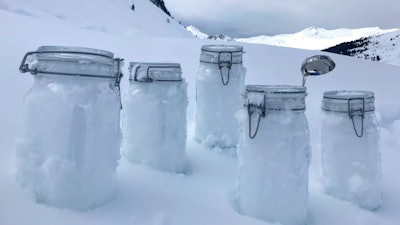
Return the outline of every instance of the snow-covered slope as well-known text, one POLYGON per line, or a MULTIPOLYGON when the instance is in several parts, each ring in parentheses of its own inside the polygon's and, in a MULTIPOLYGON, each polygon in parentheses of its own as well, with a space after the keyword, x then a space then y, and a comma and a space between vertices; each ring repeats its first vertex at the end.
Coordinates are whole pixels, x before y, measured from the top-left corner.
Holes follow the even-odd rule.
POLYGON ((200 39, 218 40, 223 41, 234 41, 234 39, 226 35, 222 34, 208 35, 201 31, 197 28, 191 25, 189 26, 187 26, 186 29, 196 37, 200 39))
POLYGON ((196 37, 200 39, 206 39, 210 36, 209 35, 204 33, 194 26, 190 25, 191 26, 187 26, 186 29, 190 32, 196 37))
POLYGON ((236 41, 240 42, 255 43, 272 45, 305 49, 315 50, 319 50, 327 48, 343 42, 359 39, 359 38, 377 34, 381 34, 393 31, 397 29, 383 30, 377 27, 364 28, 358 29, 344 29, 344 28, 332 30, 327 30, 322 28, 310 27, 299 32, 292 34, 284 34, 273 36, 261 36, 246 38, 237 38, 236 41))
MULTIPOLYGON (((210 150, 193 141, 193 131, 189 129, 186 149, 191 172, 185 175, 160 172, 141 165, 130 164, 122 157, 117 173, 117 194, 111 202, 92 210, 84 212, 56 208, 37 203, 15 182, 15 142, 22 129, 24 95, 32 85, 32 75, 20 74, 18 68, 24 54, 42 45, 57 45, 80 46, 104 49, 114 52, 116 57, 124 58, 126 63, 132 61, 168 61, 181 63, 184 77, 188 83, 189 105, 187 113, 189 126, 193 122, 196 82, 195 75, 199 65, 200 47, 205 44, 223 43, 186 37, 186 33, 172 23, 168 24, 165 20, 147 0, 135 0, 136 5, 144 7, 141 16, 127 21, 131 12, 129 3, 120 0, 84 1, 71 0, 64 4, 48 0, 27 1, 0 0, 0 60, 2 67, 0 87, 0 172, 0 225, 55 225, 85 224, 108 225, 112 224, 129 225, 133 224, 148 225, 202 225, 206 224, 255 225, 267 225, 271 223, 238 214, 233 203, 236 177, 237 161, 235 157, 210 150), (85 21, 101 29, 90 29, 82 25, 85 21)), ((336 225, 341 224, 364 225, 368 224, 397 225, 400 220, 400 175, 398 177, 400 152, 400 102, 395 99, 399 95, 400 67, 368 62, 334 54, 326 53, 336 61, 336 69, 326 76, 308 78, 307 83, 306 115, 308 120, 313 157, 311 162, 309 188, 308 225, 336 225), (379 118, 380 126, 383 175, 383 205, 379 210, 371 212, 344 201, 326 195, 322 189, 320 177, 320 104, 323 91, 336 89, 361 89, 374 91, 376 95, 376 112, 379 118)), ((246 84, 301 84, 299 67, 305 58, 322 52, 242 43, 245 49, 244 64, 247 69, 246 84)), ((121 87, 123 94, 127 89, 128 81, 125 75, 121 87)), ((126 65, 123 74, 129 74, 126 65)))
POLYGON ((375 35, 358 39, 353 41, 347 42, 342 43, 326 49, 324 51, 340 54, 357 57, 357 58, 366 59, 374 61, 378 61, 383 62, 388 64, 400 66, 400 30, 395 31, 379 35, 375 35))
MULTIPOLYGON (((32 1, 28 0, 0 0, 0 9, 17 14, 22 15, 33 21, 45 21, 50 26, 69 27, 79 27, 84 30, 93 30, 98 32, 121 36, 136 37, 150 36, 165 37, 185 37, 189 38, 193 36, 182 26, 158 8, 148 0, 134 0, 135 9, 131 10, 132 1, 128 0, 117 0, 87 1, 71 0, 66 2, 62 2, 49 0, 32 1)), ((10 22, 6 26, 1 29, 10 29, 15 25, 10 22)), ((69 34, 70 37, 78 34, 69 34)), ((50 27, 47 32, 51 31, 50 27)))

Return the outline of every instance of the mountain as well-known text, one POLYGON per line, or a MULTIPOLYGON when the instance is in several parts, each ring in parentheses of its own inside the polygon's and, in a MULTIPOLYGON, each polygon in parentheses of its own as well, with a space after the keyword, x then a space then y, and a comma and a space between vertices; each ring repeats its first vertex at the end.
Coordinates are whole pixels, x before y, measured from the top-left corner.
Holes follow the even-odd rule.
MULTIPOLYGON (((246 38, 237 38, 233 40, 238 42, 263 44, 304 49, 318 50, 351 56, 374 61, 380 61, 388 64, 400 66, 400 47, 399 29, 388 29, 384 30, 377 27, 354 29, 343 29, 327 30, 322 28, 310 27, 299 32, 292 34, 284 34, 272 36, 261 36, 246 38)), ((211 39, 214 36, 209 36, 192 26, 186 28, 197 37, 202 39, 207 38, 211 39)), ((217 40, 226 40, 228 39, 220 38, 217 40)))
POLYGON ((389 64, 400 66, 400 30, 382 34, 365 37, 352 41, 341 43, 332 47, 322 50, 328 52, 340 54, 375 61, 380 61, 389 64))
POLYGON ((171 16, 170 12, 168 10, 165 5, 164 1, 162 0, 149 0, 158 7, 168 15, 171 16))
POLYGON ((272 36, 261 36, 246 38, 236 38, 235 40, 238 42, 254 43, 297 48, 303 49, 318 50, 324 49, 343 42, 348 41, 355 40, 364 37, 395 31, 396 29, 383 30, 377 27, 364 28, 358 29, 346 29, 344 28, 332 30, 328 30, 321 28, 313 27, 309 27, 299 32, 292 34, 283 34, 272 36))
POLYGON ((223 34, 209 35, 201 31, 197 28, 191 25, 189 26, 187 26, 186 29, 196 37, 200 39, 218 40, 223 41, 234 41, 234 39, 228 36, 223 34))
POLYGON ((190 25, 185 28, 190 32, 196 37, 200 39, 206 39, 210 36, 209 35, 204 33, 205 32, 200 31, 199 29, 192 25, 190 25))
MULTIPOLYGON (((206 224, 253 225, 268 225, 277 223, 260 220, 238 213, 235 198, 238 163, 236 156, 223 153, 224 149, 210 149, 196 142, 193 133, 193 119, 196 108, 196 74, 199 67, 200 47, 206 44, 226 44, 228 42, 196 39, 181 26, 172 20, 168 23, 168 16, 147 0, 135 0, 135 10, 131 11, 131 0, 117 0, 86 1, 76 0, 62 1, 46 0, 0 0, 0 59, 2 72, 0 86, 0 172, 0 225, 72 225, 112 225, 202 225, 206 224), (130 86, 128 62, 177 62, 181 64, 188 94, 186 155, 189 171, 185 174, 169 173, 155 170, 140 164, 129 163, 124 157, 120 159, 116 177, 117 192, 112 200, 88 211, 76 211, 66 208, 57 208, 39 203, 16 182, 16 143, 28 143, 20 137, 24 132, 23 124, 26 93, 33 93, 34 76, 30 74, 21 74, 18 69, 24 55, 43 45, 55 45, 76 46, 102 49, 114 52, 115 56, 125 59, 121 91, 124 95, 130 86)), ((367 224, 398 225, 400 218, 400 175, 398 177, 400 152, 400 102, 395 99, 399 95, 400 68, 379 63, 375 63, 335 54, 323 52, 335 61, 337 67, 327 75, 308 77, 307 82, 306 115, 312 153, 309 172, 309 193, 307 209, 309 225, 367 224), (321 175, 321 102, 323 92, 328 90, 372 90, 376 96, 375 104, 380 133, 380 147, 382 154, 382 185, 384 204, 377 211, 368 211, 348 202, 333 198, 324 191, 321 175)), ((246 43, 233 43, 244 47, 245 52, 243 64, 246 68, 246 84, 277 84, 300 85, 302 80, 300 68, 305 58, 322 52, 316 51, 246 43)), ((56 166, 63 168, 71 164, 51 160, 42 167, 56 166)), ((294 155, 281 158, 278 164, 291 163, 299 156, 294 155)), ((57 129, 70 129, 66 127, 59 127, 57 122, 49 120, 39 126, 53 126, 57 129)), ((50 108, 46 101, 42 106, 48 110, 62 110, 58 108, 50 108)), ((35 163, 41 163, 42 155, 37 153, 35 163)), ((60 88, 56 85, 48 85, 50 89, 56 91, 60 88)), ((259 132, 270 127, 261 125, 259 132)), ((81 119, 92 117, 88 112, 81 119)), ((135 118, 140 123, 147 122, 140 118, 135 118)), ((275 124, 287 123, 291 121, 283 120, 275 124)), ((53 143, 59 139, 49 137, 53 143)), ((91 156, 85 156, 85 160, 92 160, 91 156)), ((360 184, 363 180, 357 179, 355 183, 360 184)), ((151 137, 143 141, 154 141, 151 137)), ((51 175, 55 171, 47 170, 51 175)), ((348 120, 350 129, 352 121, 348 120)), ((290 216, 290 212, 282 212, 290 216)))

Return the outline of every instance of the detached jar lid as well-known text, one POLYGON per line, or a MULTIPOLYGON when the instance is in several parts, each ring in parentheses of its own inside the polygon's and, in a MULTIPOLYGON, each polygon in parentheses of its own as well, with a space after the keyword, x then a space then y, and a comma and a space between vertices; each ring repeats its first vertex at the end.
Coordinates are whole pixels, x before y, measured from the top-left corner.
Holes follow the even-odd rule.
POLYGON ((182 72, 181 67, 179 63, 155 63, 135 62, 131 62, 129 67, 130 75, 130 82, 150 82, 159 81, 174 82, 178 82, 182 81, 182 72))
POLYGON ((323 100, 322 109, 326 111, 340 112, 347 113, 353 111, 361 110, 365 112, 375 111, 374 102, 374 93, 370 91, 356 90, 338 90, 336 91, 328 91, 323 93, 323 100))
POLYGON ((266 110, 305 110, 305 98, 307 95, 306 91, 306 87, 302 86, 286 85, 247 85, 246 88, 247 96, 249 104, 264 105, 266 110))
POLYGON ((118 83, 121 75, 120 70, 119 72, 123 60, 118 58, 114 59, 114 54, 108 51, 97 49, 79 47, 61 46, 40 46, 37 51, 29 52, 25 55, 20 66, 20 72, 29 72, 32 74, 42 74, 59 75, 76 76, 102 78, 111 78, 116 79, 118 83))
POLYGON ((201 49, 200 62, 207 63, 217 64, 224 63, 237 64, 241 64, 242 62, 242 56, 244 52, 243 50, 243 46, 233 45, 203 45, 201 49))

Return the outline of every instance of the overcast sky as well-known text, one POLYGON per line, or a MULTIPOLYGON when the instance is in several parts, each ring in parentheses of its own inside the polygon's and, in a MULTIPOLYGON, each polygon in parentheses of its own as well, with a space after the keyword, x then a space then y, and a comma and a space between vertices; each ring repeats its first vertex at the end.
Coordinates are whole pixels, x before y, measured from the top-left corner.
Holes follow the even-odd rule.
POLYGON ((194 25, 207 34, 218 34, 222 33, 232 37, 246 37, 264 34, 271 35, 297 32, 305 28, 312 26, 330 29, 371 27, 378 26, 385 29, 390 28, 400 28, 400 0, 164 0, 167 7, 174 17, 179 20, 185 25, 194 25))

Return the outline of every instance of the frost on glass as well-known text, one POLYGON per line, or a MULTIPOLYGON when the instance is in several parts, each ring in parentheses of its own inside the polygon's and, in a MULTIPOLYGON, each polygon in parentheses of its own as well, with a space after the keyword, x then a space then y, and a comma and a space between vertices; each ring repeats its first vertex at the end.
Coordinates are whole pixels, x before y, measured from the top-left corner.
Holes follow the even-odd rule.
MULTIPOLYGON (((353 127, 352 122, 347 113, 327 112, 323 110, 321 120, 321 134, 322 164, 324 183, 327 193, 340 199, 347 200, 359 205, 364 208, 372 210, 378 208, 381 204, 382 200, 380 187, 381 183, 381 161, 379 145, 379 133, 376 118, 373 112, 365 112, 364 123, 364 131, 362 137, 357 137, 353 127)), ((356 117, 355 123, 357 130, 361 129, 360 122, 356 117)))
MULTIPOLYGON (((287 225, 297 225, 305 223, 307 214, 308 184, 308 171, 311 155, 309 141, 309 135, 308 124, 303 110, 298 111, 284 110, 285 107, 297 107, 302 102, 304 108, 304 95, 302 100, 287 101, 280 99, 280 101, 272 99, 270 101, 283 110, 266 110, 264 117, 261 117, 257 133, 254 135, 257 122, 257 117, 252 115, 252 127, 251 132, 249 129, 249 116, 247 107, 244 107, 238 117, 240 121, 240 139, 238 147, 238 158, 237 199, 238 209, 240 213, 271 222, 275 222, 287 225), (250 131, 255 137, 250 139, 250 131)), ((257 105, 263 104, 262 93, 247 93, 247 100, 257 105)))
POLYGON ((124 106, 122 119, 123 141, 123 153, 131 162, 144 164, 156 169, 171 172, 185 172, 186 160, 185 150, 186 144, 186 109, 188 104, 187 93, 187 83, 183 80, 181 81, 135 82, 131 82, 130 86, 123 97, 123 104, 124 106))
POLYGON ((17 165, 18 181, 25 187, 32 191, 38 202, 60 207, 66 207, 81 210, 93 208, 113 198, 115 187, 116 168, 118 163, 121 134, 120 129, 120 103, 119 96, 113 86, 107 81, 90 78, 75 78, 52 75, 39 75, 35 76, 33 87, 24 98, 26 111, 25 132, 17 147, 17 165))
POLYGON ((196 87, 196 101, 195 124, 195 139, 209 147, 213 147, 217 146, 223 148, 235 147, 237 145, 239 136, 239 125, 234 115, 240 110, 243 105, 244 81, 246 70, 242 64, 233 64, 229 72, 229 81, 227 85, 222 84, 228 80, 227 76, 228 70, 226 67, 219 69, 218 64, 200 63, 197 74, 196 87), (223 75, 221 79, 221 72, 223 75))

